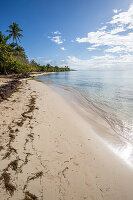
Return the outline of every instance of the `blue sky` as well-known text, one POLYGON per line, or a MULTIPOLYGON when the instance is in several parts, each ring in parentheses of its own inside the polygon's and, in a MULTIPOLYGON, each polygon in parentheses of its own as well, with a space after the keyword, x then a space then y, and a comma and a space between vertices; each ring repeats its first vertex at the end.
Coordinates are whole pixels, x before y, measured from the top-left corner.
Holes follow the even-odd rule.
POLYGON ((3 33, 7 30, 9 25, 14 21, 19 24, 23 30, 24 37, 21 42, 21 44, 25 49, 29 59, 34 59, 42 64, 48 63, 62 65, 68 65, 72 68, 79 69, 86 69, 95 67, 118 68, 120 67, 125 68, 132 68, 133 58, 133 5, 133 1, 129 0, 21 0, 3 0, 0 5, 0 29, 3 33))

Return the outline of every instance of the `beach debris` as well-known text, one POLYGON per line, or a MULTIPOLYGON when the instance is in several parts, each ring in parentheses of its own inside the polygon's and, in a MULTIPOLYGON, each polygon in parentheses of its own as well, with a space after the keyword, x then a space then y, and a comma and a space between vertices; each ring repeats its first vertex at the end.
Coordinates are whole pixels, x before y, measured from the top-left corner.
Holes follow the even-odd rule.
POLYGON ((18 160, 13 160, 15 161, 11 161, 8 165, 8 169, 10 166, 12 170, 17 171, 18 165, 18 160))
POLYGON ((3 158, 1 159, 3 160, 9 157, 10 157, 11 152, 7 151, 3 158))
MULTIPOLYGON (((12 148, 13 141, 14 141, 17 134, 18 131, 19 133, 19 129, 14 127, 17 125, 20 127, 22 127, 28 117, 29 121, 30 129, 34 128, 30 125, 30 120, 33 118, 32 113, 34 111, 35 107, 36 96, 35 95, 31 95, 29 102, 29 103, 27 106, 27 111, 23 112, 20 118, 16 121, 12 121, 12 124, 8 126, 9 138, 9 140, 6 146, 7 146, 6 152, 5 153, 2 158, 3 160, 8 158, 13 154, 11 153, 16 153, 17 155, 17 151, 13 146, 12 148)), ((21 173, 22 171, 22 167, 27 164, 29 160, 28 159, 29 156, 33 154, 29 153, 24 153, 26 154, 22 164, 20 165, 19 166, 19 160, 22 160, 16 157, 15 160, 10 161, 8 165, 7 165, 5 169, 4 168, 0 177, 0 181, 2 181, 6 190, 7 191, 8 191, 11 197, 16 189, 16 187, 12 181, 12 172, 15 171, 18 173, 21 173)), ((40 178, 43 176, 43 172, 41 171, 40 171, 36 173, 27 178, 26 184, 24 187, 23 191, 25 195, 25 196, 24 200, 34 200, 38 199, 38 197, 30 192, 28 191, 25 192, 29 182, 36 179, 40 178)), ((30 132, 27 136, 29 137, 25 139, 24 149, 26 152, 26 144, 30 141, 34 140, 34 133, 32 133, 30 132)), ((3 146, 0 146, 0 152, 3 148, 4 150, 3 146)))
POLYGON ((16 190, 16 187, 11 183, 11 179, 10 174, 11 173, 3 172, 0 178, 0 180, 3 180, 4 181, 4 185, 6 189, 10 194, 12 196, 13 195, 15 190, 16 190))
POLYGON ((31 176, 28 177, 26 183, 23 188, 23 192, 24 192, 28 185, 31 180, 34 180, 40 177, 40 179, 43 175, 43 172, 41 171, 36 173, 35 172, 34 176, 31 177, 31 176))
POLYGON ((63 176, 65 178, 66 178, 65 171, 69 169, 68 167, 64 167, 66 168, 64 169, 60 172, 59 171, 58 176, 61 172, 63 176))
POLYGON ((20 167, 19 165, 19 169, 21 173, 22 171, 22 167, 27 164, 29 160, 28 159, 29 156, 33 154, 30 153, 26 153, 25 160, 23 161, 23 165, 22 163, 20 167))
POLYGON ((9 81, 8 83, 1 86, 0 87, 0 102, 4 101, 2 100, 7 100, 12 94, 13 93, 16 91, 17 91, 18 86, 21 84, 21 80, 20 82, 17 78, 16 80, 9 81))
POLYGON ((29 178, 28 180, 31 181, 29 180, 34 180, 38 178, 43 176, 43 172, 41 171, 39 172, 37 172, 34 176, 29 178))
POLYGON ((9 146, 7 150, 7 151, 2 159, 3 160, 10 157, 11 153, 13 152, 17 153, 17 150, 14 148, 10 146, 10 140, 8 146, 9 146))
POLYGON ((30 120, 34 117, 32 115, 28 115, 33 112, 35 108, 35 104, 36 98, 35 96, 31 96, 29 103, 27 106, 28 106, 28 110, 24 112, 21 114, 22 118, 17 121, 16 124, 21 127, 22 127, 27 118, 30 120))
POLYGON ((26 120, 22 119, 16 123, 18 126, 22 127, 24 123, 24 121, 26 120))
POLYGON ((3 146, 0 146, 0 151, 4 149, 3 146))
POLYGON ((26 150, 26 146, 29 141, 30 140, 26 138, 25 141, 24 146, 24 150, 26 150))
POLYGON ((34 140, 34 136, 33 135, 35 134, 32 133, 27 135, 29 136, 28 137, 32 140, 34 140))
POLYGON ((13 141, 15 139, 15 135, 14 135, 10 133, 9 135, 10 139, 10 141, 13 141))
POLYGON ((67 159, 65 162, 64 160, 64 163, 69 162, 67 159))
POLYGON ((25 196, 24 200, 37 200, 38 199, 36 195, 33 194, 28 191, 25 192, 25 196))

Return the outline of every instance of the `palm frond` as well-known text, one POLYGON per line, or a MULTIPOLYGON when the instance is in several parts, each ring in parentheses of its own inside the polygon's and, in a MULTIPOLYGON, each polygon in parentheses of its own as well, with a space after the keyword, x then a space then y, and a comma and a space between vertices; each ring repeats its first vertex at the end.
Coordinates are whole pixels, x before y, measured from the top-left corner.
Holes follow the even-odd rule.
POLYGON ((8 25, 9 28, 10 29, 5 32, 9 32, 9 38, 13 37, 13 43, 15 39, 16 43, 17 43, 17 39, 20 43, 20 38, 21 38, 24 36, 19 32, 23 31, 23 30, 19 28, 19 24, 18 24, 14 22, 12 22, 12 23, 9 27, 8 25))

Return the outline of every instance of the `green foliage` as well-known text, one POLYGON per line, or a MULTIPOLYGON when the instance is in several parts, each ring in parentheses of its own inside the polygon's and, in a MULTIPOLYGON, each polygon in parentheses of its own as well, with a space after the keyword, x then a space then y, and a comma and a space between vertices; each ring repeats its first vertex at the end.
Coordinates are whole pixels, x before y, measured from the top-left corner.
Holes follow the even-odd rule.
POLYGON ((9 32, 9 36, 4 35, 1 31, 0 34, 0 74, 22 73, 35 72, 55 72, 66 71, 70 71, 69 67, 61 68, 57 66, 51 66, 50 64, 44 65, 42 66, 33 60, 32 60, 29 62, 27 58, 26 54, 23 47, 17 44, 17 40, 19 40, 20 43, 20 38, 24 36, 19 32, 23 31, 19 28, 19 25, 14 22, 9 26, 9 30, 6 31, 9 32), (13 38, 13 43, 8 44, 7 42, 12 36, 13 38))
POLYGON ((40 65, 38 63, 37 64, 33 58, 30 62, 31 67, 33 71, 40 72, 41 70, 40 69, 40 65))
POLYGON ((9 37, 3 34, 2 33, 0 30, 0 44, 6 44, 8 39, 9 39, 9 37))
POLYGON ((41 66, 39 65, 38 67, 39 71, 46 72, 59 72, 66 71, 70 71, 70 67, 69 69, 67 65, 67 68, 65 65, 65 68, 56 66, 52 66, 49 64, 48 63, 45 67, 45 65, 41 66))
POLYGON ((44 65, 40 66, 42 65, 40 65, 36 62, 34 61, 36 60, 31 60, 30 62, 31 68, 32 66, 33 71, 42 72, 58 72, 65 71, 69 71, 71 70, 67 67, 69 66, 65 66, 65 68, 61 67, 63 68, 61 68, 57 66, 51 66, 50 64, 44 65))
POLYGON ((14 60, 13 59, 11 51, 11 48, 7 45, 3 43, 1 43, 0 46, 0 63, 1 73, 7 74, 7 70, 9 67, 9 65, 12 65, 14 60))
POLYGON ((14 22, 11 22, 13 23, 9 26, 9 30, 6 31, 9 32, 9 36, 10 38, 13 37, 13 43, 15 39, 16 43, 17 45, 17 39, 20 43, 20 38, 21 38, 24 36, 19 32, 23 31, 23 30, 19 28, 19 24, 18 24, 14 22))
POLYGON ((28 72, 32 70, 29 64, 27 64, 23 63, 16 59, 12 52, 12 48, 8 45, 0 44, 0 68, 1 74, 14 73, 19 73, 28 72))

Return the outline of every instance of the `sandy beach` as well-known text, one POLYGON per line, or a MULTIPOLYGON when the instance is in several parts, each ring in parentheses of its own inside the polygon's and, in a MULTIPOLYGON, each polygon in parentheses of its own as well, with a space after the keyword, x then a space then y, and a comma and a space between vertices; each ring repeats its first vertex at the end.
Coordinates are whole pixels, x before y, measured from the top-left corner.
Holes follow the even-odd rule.
POLYGON ((90 121, 86 121, 65 99, 48 86, 40 82, 33 80, 22 80, 22 83, 19 87, 18 91, 12 94, 10 98, 0 103, 0 197, 1 200, 5 200, 9 199, 14 200, 32 200, 36 199, 43 200, 101 200, 133 200, 133 191, 132 187, 133 183, 133 169, 131 168, 115 154, 110 150, 98 132, 105 134, 109 127, 99 126, 94 119, 90 119, 90 121))

